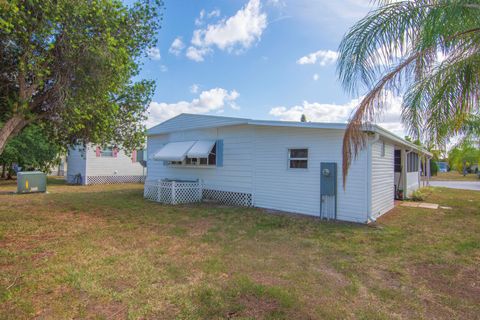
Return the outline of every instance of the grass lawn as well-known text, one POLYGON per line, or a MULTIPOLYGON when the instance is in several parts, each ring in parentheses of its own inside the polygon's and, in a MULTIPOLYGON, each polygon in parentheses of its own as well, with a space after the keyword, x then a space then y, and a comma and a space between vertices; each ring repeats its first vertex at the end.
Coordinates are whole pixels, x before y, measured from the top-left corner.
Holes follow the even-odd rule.
POLYGON ((15 189, 13 184, 2 182, 0 186, 0 319, 139 319, 218 319, 225 318, 262 319, 422 319, 472 319, 480 317, 480 192, 459 190, 433 189, 426 200, 453 208, 435 210, 399 207, 380 220, 376 226, 320 222, 311 218, 269 214, 261 210, 208 205, 166 206, 142 200, 142 185, 89 186, 65 186, 60 183, 50 184, 48 194, 16 195, 6 193, 15 189))
POLYGON ((480 181, 477 174, 471 173, 473 174, 468 174, 464 176, 457 171, 451 171, 449 172, 438 172, 436 176, 432 176, 430 179, 433 181, 480 181))

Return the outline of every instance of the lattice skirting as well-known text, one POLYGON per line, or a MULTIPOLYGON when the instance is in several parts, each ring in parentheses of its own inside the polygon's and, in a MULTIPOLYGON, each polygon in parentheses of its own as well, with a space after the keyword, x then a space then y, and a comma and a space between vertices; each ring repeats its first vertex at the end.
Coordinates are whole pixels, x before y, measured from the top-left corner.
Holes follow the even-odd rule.
POLYGON ((224 191, 209 189, 203 189, 203 199, 209 200, 213 200, 223 204, 239 206, 245 206, 249 207, 252 206, 252 195, 249 193, 242 193, 238 192, 224 191))
POLYGON ((142 183, 146 180, 144 176, 87 176, 86 183, 86 184, 90 185, 103 184, 111 184, 132 183, 142 183))
POLYGON ((252 206, 252 194, 246 193, 223 191, 203 188, 202 184, 198 182, 188 182, 170 181, 150 182, 146 181, 144 187, 144 198, 150 200, 167 204, 173 204, 192 203, 199 202, 203 200, 211 200, 216 201, 222 204, 241 206, 252 206))
POLYGON ((198 202, 202 201, 202 187, 200 183, 195 181, 188 182, 186 181, 162 181, 158 182, 146 182, 144 186, 144 198, 155 201, 167 204, 177 204, 198 202))

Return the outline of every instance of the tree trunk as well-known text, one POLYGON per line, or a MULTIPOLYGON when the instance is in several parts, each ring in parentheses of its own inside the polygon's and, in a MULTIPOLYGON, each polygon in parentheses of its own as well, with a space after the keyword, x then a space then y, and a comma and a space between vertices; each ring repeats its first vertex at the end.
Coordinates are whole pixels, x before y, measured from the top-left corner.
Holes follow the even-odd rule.
POLYGON ((2 154, 7 142, 9 138, 14 136, 18 134, 27 124, 28 122, 23 117, 19 115, 15 115, 6 122, 2 128, 0 128, 0 155, 2 154))
POLYGON ((3 179, 7 176, 5 176, 6 172, 6 163, 2 163, 2 172, 0 178, 4 178, 3 179))
POLYGON ((12 180, 13 178, 11 174, 11 169, 13 164, 11 163, 9 163, 7 171, 7 176, 6 180, 12 180))

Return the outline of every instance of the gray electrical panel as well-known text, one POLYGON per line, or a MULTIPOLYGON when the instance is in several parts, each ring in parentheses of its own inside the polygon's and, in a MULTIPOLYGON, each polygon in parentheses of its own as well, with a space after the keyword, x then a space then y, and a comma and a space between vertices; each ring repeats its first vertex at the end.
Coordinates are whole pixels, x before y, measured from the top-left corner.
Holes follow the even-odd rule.
POLYGON ((328 219, 336 219, 337 189, 337 164, 333 162, 322 162, 320 169, 320 217, 328 219))
POLYGON ((336 195, 337 185, 337 164, 329 162, 321 162, 321 194, 324 195, 332 196, 336 195))
POLYGON ((25 193, 42 192, 46 192, 46 177, 45 173, 37 171, 30 172, 17 172, 17 193, 25 193))

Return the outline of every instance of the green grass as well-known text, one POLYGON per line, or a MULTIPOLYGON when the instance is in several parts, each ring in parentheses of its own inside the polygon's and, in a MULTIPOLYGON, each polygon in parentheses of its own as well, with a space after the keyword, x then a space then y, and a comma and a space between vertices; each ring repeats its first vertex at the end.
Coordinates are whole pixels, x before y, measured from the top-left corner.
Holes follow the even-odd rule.
POLYGON ((473 173, 467 174, 465 176, 457 171, 451 170, 453 171, 445 172, 438 172, 436 176, 432 176, 430 179, 434 181, 480 181, 477 174, 473 173))
POLYGON ((203 204, 187 206, 166 206, 142 200, 142 185, 89 186, 64 186, 56 180, 49 184, 49 194, 15 195, 7 192, 16 190, 13 182, 0 182, 0 319, 56 319, 79 318, 102 319, 331 319, 478 318, 480 311, 480 192, 431 188, 426 195, 426 201, 453 208, 434 210, 417 208, 397 207, 373 226, 327 222, 305 217, 270 214, 258 209, 233 208, 203 204))

